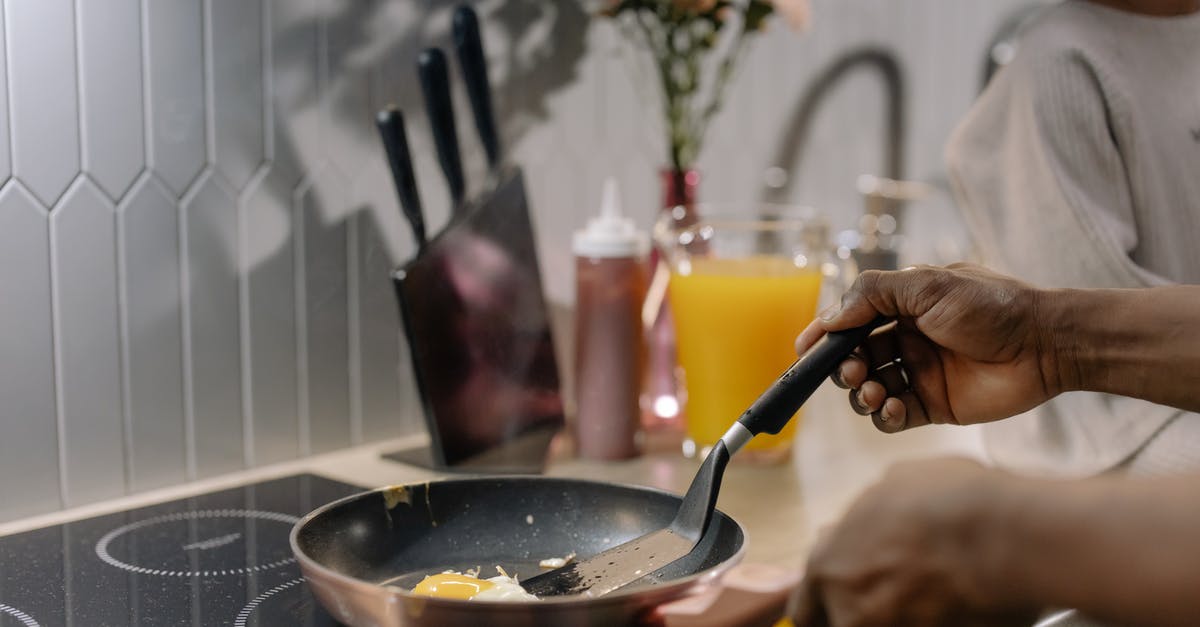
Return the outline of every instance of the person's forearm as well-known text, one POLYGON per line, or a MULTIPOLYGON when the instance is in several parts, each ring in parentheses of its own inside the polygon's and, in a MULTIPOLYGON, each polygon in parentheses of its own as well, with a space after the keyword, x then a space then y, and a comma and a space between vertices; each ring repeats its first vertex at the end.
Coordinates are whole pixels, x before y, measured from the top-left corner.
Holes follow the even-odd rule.
POLYGON ((1018 603, 1037 607, 1076 608, 1096 618, 1131 625, 1193 625, 1200 613, 1200 498, 1196 488, 1200 475, 1157 479, 1098 478, 1071 482, 1013 478, 998 501, 995 531, 1004 558, 994 580, 1010 587, 1018 603))
POLYGON ((1200 410, 1200 334, 1196 331, 1200 318, 1200 286, 1174 286, 1145 289, 1045 290, 1040 293, 1038 316, 1046 352, 1054 362, 1048 376, 1058 378, 1047 385, 1057 391, 1085 390, 1123 395, 1194 411, 1200 410))

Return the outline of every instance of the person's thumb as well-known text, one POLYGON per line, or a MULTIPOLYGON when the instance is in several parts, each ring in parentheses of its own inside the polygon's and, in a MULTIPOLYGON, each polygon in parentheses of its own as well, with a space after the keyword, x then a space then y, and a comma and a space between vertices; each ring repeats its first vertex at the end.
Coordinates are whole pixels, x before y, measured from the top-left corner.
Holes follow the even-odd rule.
POLYGON ((843 294, 839 302, 827 308, 818 314, 819 325, 826 331, 836 331, 867 324, 881 314, 890 315, 889 311, 883 311, 875 304, 880 301, 894 303, 894 298, 888 289, 891 283, 885 275, 893 274, 869 270, 861 273, 849 290, 843 294))
POLYGON ((890 318, 907 317, 919 317, 945 294, 949 278, 943 269, 925 266, 907 268, 900 271, 886 271, 868 270, 861 273, 839 303, 824 310, 818 316, 818 324, 825 331, 836 331, 867 324, 880 315, 890 318))

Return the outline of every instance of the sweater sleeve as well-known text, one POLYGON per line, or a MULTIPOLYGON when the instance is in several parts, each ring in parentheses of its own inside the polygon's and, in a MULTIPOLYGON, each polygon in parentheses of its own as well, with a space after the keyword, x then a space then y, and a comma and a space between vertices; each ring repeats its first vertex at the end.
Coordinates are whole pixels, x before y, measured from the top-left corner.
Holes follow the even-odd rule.
POLYGON ((1017 58, 997 76, 953 136, 947 148, 948 167, 957 198, 986 263, 1031 281, 1049 287, 1131 287, 1163 284, 1168 281, 1139 266, 1130 255, 1138 246, 1137 220, 1121 150, 1111 129, 1113 116, 1121 115, 1119 104, 1108 97, 1103 85, 1103 74, 1082 51, 1043 38, 1025 44, 1017 58))
MULTIPOLYGON (((1132 255, 1139 245, 1138 216, 1121 147, 1112 130, 1123 115, 1119 94, 1105 88, 1104 70, 1083 51, 1072 45, 1075 24, 1070 20, 1058 20, 1023 41, 1018 57, 998 74, 954 134, 947 148, 947 161, 958 202, 985 264, 1046 287, 1134 287, 1164 284, 1168 281, 1136 263, 1132 255)), ((1025 414, 983 426, 985 448, 994 463, 1016 469, 1064 475, 1087 475, 1114 467, 1135 452, 1181 412, 1142 401, 1102 394, 1076 393, 1062 395, 1025 414)))

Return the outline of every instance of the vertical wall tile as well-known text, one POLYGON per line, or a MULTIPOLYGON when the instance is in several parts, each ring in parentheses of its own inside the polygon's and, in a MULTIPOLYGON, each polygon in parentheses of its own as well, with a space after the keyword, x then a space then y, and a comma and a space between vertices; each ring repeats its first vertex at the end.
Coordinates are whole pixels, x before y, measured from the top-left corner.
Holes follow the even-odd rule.
POLYGON ((121 252, 128 380, 127 423, 131 490, 141 490, 180 482, 186 479, 186 458, 183 402, 179 224, 178 211, 169 191, 152 176, 144 176, 136 183, 119 208, 121 252))
POLYGON ((386 166, 378 159, 363 169, 358 183, 354 188, 354 205, 361 208, 352 225, 358 235, 358 248, 352 271, 358 275, 358 332, 359 386, 357 392, 361 400, 362 436, 367 441, 396 436, 415 429, 420 416, 404 416, 402 404, 400 368, 403 360, 408 361, 408 354, 400 352, 401 326, 397 301, 390 277, 392 270, 415 253, 408 226, 402 218, 386 166))
POLYGON ((234 193, 218 174, 207 174, 190 198, 185 199, 182 211, 187 237, 187 262, 191 381, 192 433, 197 475, 203 477, 239 469, 244 466, 240 368, 237 207, 234 193))
POLYGON ((384 240, 369 214, 362 214, 356 220, 360 236, 360 248, 356 270, 360 273, 360 317, 359 332, 363 439, 369 441, 396 436, 414 430, 420 416, 404 416, 401 403, 401 359, 407 360, 409 355, 400 353, 401 324, 398 306, 390 278, 391 270, 395 268, 387 254, 384 240))
POLYGON ((83 135, 83 167, 109 197, 119 199, 133 182, 144 166, 144 135, 141 24, 138 0, 112 0, 104 3, 81 1, 76 4, 78 12, 81 127, 83 135))
POLYGON ((60 506, 58 453, 53 361, 49 240, 46 211, 20 184, 10 183, 0 193, 0 326, 0 400, 0 471, 0 521, 55 509, 60 506))
POLYGON ((323 79, 325 90, 319 95, 324 113, 322 121, 322 136, 324 151, 337 172, 347 178, 355 178, 363 161, 378 150, 370 101, 369 67, 359 58, 354 57, 365 47, 363 35, 363 24, 380 4, 379 0, 327 0, 328 6, 324 49, 326 56, 322 61, 326 70, 323 79))
POLYGON ((67 193, 51 216, 56 262, 55 287, 59 322, 60 390, 65 477, 65 502, 71 506, 121 495, 125 490, 121 362, 117 296, 118 292, 115 213, 112 203, 86 179, 80 179, 67 193))
POLYGON ((315 0, 271 0, 269 10, 272 95, 271 111, 274 119, 272 142, 272 172, 289 175, 294 186, 305 173, 305 164, 318 163, 327 158, 321 136, 319 89, 319 22, 315 0))
POLYGON ((296 248, 293 242, 290 177, 273 170, 249 192, 243 206, 247 257, 244 272, 248 273, 249 338, 251 359, 253 459, 256 464, 265 464, 293 458, 300 455, 297 389, 296 282, 295 262, 296 248))
POLYGON ((262 33, 263 0, 213 0, 210 6, 213 107, 216 167, 228 180, 235 190, 243 189, 264 158, 263 82, 262 33))
POLYGON ((174 194, 179 197, 200 173, 206 160, 202 3, 195 0, 153 0, 143 2, 149 34, 145 54, 148 61, 148 83, 151 144, 150 164, 174 194))
POLYGON ((347 225, 337 215, 345 204, 344 186, 327 170, 318 173, 297 190, 298 208, 297 225, 302 224, 301 235, 304 254, 303 352, 305 356, 306 399, 308 422, 308 442, 312 453, 330 450, 350 444, 349 355, 347 225))
POLYGON ((79 146, 74 13, 71 0, 46 0, 35 2, 9 2, 4 5, 9 55, 10 116, 14 173, 44 205, 53 204, 64 191, 79 170, 79 146))
MULTIPOLYGON (((7 60, 7 46, 0 40, 0 185, 7 181, 11 173, 11 155, 9 98, 7 60)), ((2 9, 0 12, 0 36, 7 41, 7 33, 6 28, 7 20, 2 9)))

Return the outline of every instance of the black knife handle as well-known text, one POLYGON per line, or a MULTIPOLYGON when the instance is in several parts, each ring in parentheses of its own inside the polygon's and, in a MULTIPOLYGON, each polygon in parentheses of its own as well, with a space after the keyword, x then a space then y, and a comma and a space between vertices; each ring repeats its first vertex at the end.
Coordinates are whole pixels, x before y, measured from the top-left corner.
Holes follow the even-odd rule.
POLYGON ((795 363, 742 414, 738 421, 753 434, 767 433, 778 434, 796 412, 824 381, 857 347, 863 343, 874 329, 887 322, 887 318, 879 317, 866 325, 829 333, 795 363))
POLYGON ((384 145, 400 204, 413 232, 418 248, 423 248, 427 241, 422 209, 413 168, 402 112, 392 105, 377 113, 376 124, 384 145))
POLYGON ((462 204, 465 194, 465 185, 452 104, 447 64, 445 54, 438 48, 427 48, 418 57, 418 69, 428 115, 431 125, 441 167, 447 181, 455 210, 462 204))
POLYGON ((489 166, 494 170, 500 163, 500 144, 493 111, 486 62, 484 55, 477 14, 469 5, 461 5, 455 12, 453 19, 453 31, 457 55, 472 107, 476 127, 487 156, 489 166))

